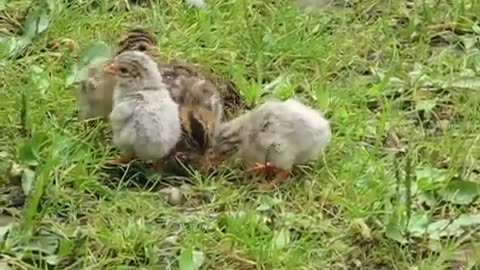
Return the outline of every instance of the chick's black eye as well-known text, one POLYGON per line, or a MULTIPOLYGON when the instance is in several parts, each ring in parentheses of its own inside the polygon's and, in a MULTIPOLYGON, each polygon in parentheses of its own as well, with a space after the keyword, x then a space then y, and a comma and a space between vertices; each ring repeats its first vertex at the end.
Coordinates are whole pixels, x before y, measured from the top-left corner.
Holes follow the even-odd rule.
POLYGON ((128 70, 124 67, 120 67, 119 69, 120 73, 124 74, 128 73, 128 70))
POLYGON ((137 49, 138 49, 138 50, 143 52, 147 50, 146 46, 144 45, 139 45, 137 49))

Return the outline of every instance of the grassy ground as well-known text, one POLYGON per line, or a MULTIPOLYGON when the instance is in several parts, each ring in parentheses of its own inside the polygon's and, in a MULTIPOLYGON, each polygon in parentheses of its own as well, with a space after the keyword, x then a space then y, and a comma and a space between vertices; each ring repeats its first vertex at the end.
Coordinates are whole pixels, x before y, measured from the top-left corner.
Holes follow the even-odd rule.
POLYGON ((480 257, 479 159, 480 81, 476 74, 480 68, 479 1, 360 1, 344 8, 331 8, 307 15, 287 1, 210 1, 206 10, 189 9, 180 1, 161 1, 153 7, 125 9, 125 2, 92 4, 88 0, 69 5, 67 1, 46 1, 50 5, 38 28, 25 27, 25 14, 39 11, 28 2, 15 0, 0 3, 2 34, 29 37, 24 47, 5 37, 1 39, 0 78, 0 178, 2 183, 0 233, 2 238, 0 266, 18 269, 182 269, 263 269, 474 269, 480 257), (95 39, 114 45, 127 27, 141 26, 159 29, 158 39, 164 58, 179 57, 202 65, 234 81, 247 102, 255 104, 268 96, 286 97, 294 95, 325 112, 331 121, 334 136, 324 156, 278 190, 267 192, 252 189, 255 179, 230 166, 214 177, 195 175, 181 191, 187 199, 174 206, 167 202, 172 193, 158 187, 134 186, 127 176, 119 180, 108 175, 102 167, 111 150, 99 126, 88 129, 75 120, 74 86, 65 86, 69 73, 86 47, 95 39), (24 206, 20 191, 13 189, 19 182, 28 195, 24 206), (67 38, 73 40, 80 47, 61 45, 67 38), (13 163, 17 173, 21 178, 8 176, 13 163), (115 183, 106 185, 105 177, 115 183))

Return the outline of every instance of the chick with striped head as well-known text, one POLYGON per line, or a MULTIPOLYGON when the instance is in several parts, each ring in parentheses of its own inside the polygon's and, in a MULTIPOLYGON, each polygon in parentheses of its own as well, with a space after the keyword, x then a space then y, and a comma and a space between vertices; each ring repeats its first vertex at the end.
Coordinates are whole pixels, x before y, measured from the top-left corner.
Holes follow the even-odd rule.
MULTIPOLYGON (((237 93, 231 84, 226 83, 188 64, 178 61, 157 64, 164 83, 174 100, 178 104, 182 128, 182 139, 177 146, 175 161, 169 162, 176 168, 182 167, 178 162, 198 168, 207 168, 209 165, 197 165, 201 164, 208 164, 205 154, 212 145, 213 138, 223 116, 223 105, 222 94, 229 93, 228 98, 237 93)), ((84 119, 101 116, 106 117, 110 114, 113 105, 112 100, 114 84, 114 78, 111 74, 99 72, 109 61, 93 65, 89 70, 91 74, 87 80, 82 83, 82 91, 80 92, 81 110, 84 119)), ((115 55, 128 51, 142 51, 153 57, 158 56, 158 49, 154 37, 146 31, 141 29, 135 29, 128 32, 125 38, 119 42, 115 55)), ((233 97, 238 102, 239 98, 233 97)))
POLYGON ((117 158, 118 163, 124 163, 136 158, 146 161, 153 161, 157 168, 161 167, 161 160, 171 153, 179 141, 182 134, 178 104, 173 101, 162 79, 155 62, 147 54, 137 51, 126 51, 115 57, 111 64, 105 66, 105 72, 113 76, 115 83, 113 98, 113 108, 110 117, 113 133, 113 144, 122 151, 123 155, 117 158))
MULTIPOLYGON (((86 68, 87 77, 84 81, 80 82, 80 88, 77 95, 77 99, 79 104, 79 115, 81 119, 85 120, 99 117, 107 119, 112 110, 113 102, 113 91, 115 84, 113 75, 103 72, 104 67, 112 62, 112 60, 105 60, 103 61, 95 61, 89 64, 86 68)), ((153 57, 158 56, 158 52, 155 39, 149 33, 142 29, 134 29, 127 32, 126 36, 119 42, 116 50, 113 56, 114 57, 126 51, 141 51, 153 57)))
POLYGON ((176 74, 177 78, 168 85, 172 98, 180 105, 180 117, 182 125, 182 139, 176 147, 175 159, 178 163, 173 162, 171 165, 181 165, 186 165, 192 168, 204 171, 208 171, 210 168, 208 161, 207 154, 213 145, 213 140, 217 129, 221 122, 223 113, 222 100, 217 88, 208 80, 192 76, 184 76, 176 74))

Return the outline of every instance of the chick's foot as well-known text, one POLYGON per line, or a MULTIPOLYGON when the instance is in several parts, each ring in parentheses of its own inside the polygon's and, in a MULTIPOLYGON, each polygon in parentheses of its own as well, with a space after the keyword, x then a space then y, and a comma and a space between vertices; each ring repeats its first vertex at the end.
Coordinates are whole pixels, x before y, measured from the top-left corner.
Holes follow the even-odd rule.
POLYGON ((252 167, 247 169, 247 172, 261 172, 270 173, 272 172, 277 168, 270 163, 271 162, 266 162, 265 164, 259 163, 254 163, 256 164, 252 167))
POLYGON ((173 155, 178 159, 183 160, 185 160, 188 156, 187 152, 179 152, 181 151, 177 152, 173 155))
POLYGON ((109 163, 111 163, 117 165, 125 165, 129 164, 135 160, 137 158, 133 155, 119 155, 107 161, 109 163))
POLYGON ((200 158, 199 165, 201 171, 204 172, 208 172, 214 168, 212 167, 214 167, 212 163, 208 157, 203 156, 203 157, 200 158))
POLYGON ((160 161, 155 161, 151 163, 153 164, 151 164, 153 169, 156 171, 161 171, 162 169, 162 161, 158 160, 160 161))
POLYGON ((282 184, 286 182, 288 178, 290 171, 288 170, 280 170, 280 171, 276 173, 275 178, 271 181, 269 182, 265 181, 259 186, 268 189, 273 189, 273 188, 282 184))

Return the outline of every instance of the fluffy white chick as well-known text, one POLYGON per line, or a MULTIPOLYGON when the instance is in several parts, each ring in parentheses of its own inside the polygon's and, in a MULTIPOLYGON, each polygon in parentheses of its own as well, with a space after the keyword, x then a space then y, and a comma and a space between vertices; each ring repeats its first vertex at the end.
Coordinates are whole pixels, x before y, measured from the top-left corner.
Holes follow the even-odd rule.
POLYGON ((221 125, 215 140, 214 155, 217 162, 222 160, 230 154, 236 153, 245 161, 257 164, 251 169, 258 171, 277 170, 274 180, 265 185, 270 188, 285 181, 294 165, 300 165, 317 158, 330 139, 331 135, 330 125, 320 112, 308 107, 297 100, 290 99, 285 101, 270 100, 249 112, 221 125))
POLYGON ((124 154, 116 160, 122 164, 129 161, 136 157, 145 161, 153 161, 158 169, 160 160, 171 152, 181 137, 181 127, 178 104, 173 101, 169 92, 163 83, 156 64, 146 53, 135 51, 127 51, 116 56, 111 64, 105 67, 105 72, 115 75, 116 83, 113 94, 113 108, 110 117, 113 133, 113 142, 124 154))

